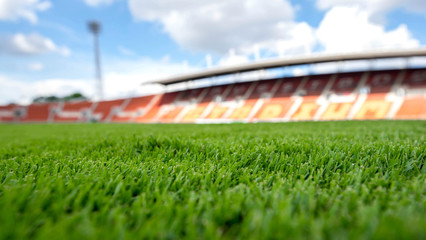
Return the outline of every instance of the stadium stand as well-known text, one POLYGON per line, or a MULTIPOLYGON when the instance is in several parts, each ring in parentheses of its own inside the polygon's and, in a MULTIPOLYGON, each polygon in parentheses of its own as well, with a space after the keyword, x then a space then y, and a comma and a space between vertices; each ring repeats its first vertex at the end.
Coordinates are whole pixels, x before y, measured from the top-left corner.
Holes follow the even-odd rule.
POLYGON ((295 95, 299 86, 307 80, 304 78, 289 78, 285 79, 280 79, 271 84, 270 91, 263 93, 264 98, 261 101, 259 109, 254 116, 253 121, 280 121, 281 119, 285 119, 286 114, 288 113, 291 107, 295 102, 293 97, 291 96, 295 95))
POLYGON ((113 122, 160 123, 212 123, 280 121, 319 120, 374 119, 426 119, 426 69, 403 69, 398 70, 355 72, 280 78, 243 82, 171 92, 161 94, 108 101, 94 102, 85 101, 61 103, 40 103, 23 106, 14 105, 0 106, 0 122, 84 122, 88 121, 113 122))
POLYGON ((86 101, 76 101, 74 102, 68 102, 60 104, 59 105, 56 112, 55 111, 54 121, 57 122, 83 122, 88 120, 90 114, 90 110, 93 104, 92 102, 86 101))
POLYGON ((247 82, 245 83, 238 83, 229 85, 220 98, 215 102, 211 112, 207 116, 208 121, 212 121, 227 122, 232 121, 241 120, 245 119, 248 115, 253 104, 246 105, 246 100, 253 90, 253 89, 257 83, 255 82, 247 82))
POLYGON ((395 118, 398 119, 426 119, 426 96, 425 92, 426 86, 426 69, 417 69, 413 70, 409 70, 406 72, 406 76, 402 82, 399 90, 402 94, 406 95, 403 100, 400 107, 396 113, 395 118))
POLYGON ((197 114, 197 111, 201 112, 202 110, 203 112, 204 107, 199 107, 195 109, 192 109, 197 106, 208 92, 208 88, 197 88, 199 89, 194 89, 183 91, 180 93, 175 103, 175 104, 179 106, 176 111, 177 114, 173 121, 178 122, 192 122, 191 117, 191 115, 197 114))
POLYGON ((407 71, 407 76, 404 80, 402 84, 404 86, 410 89, 422 89, 426 88, 426 70, 424 69, 419 69, 415 70, 411 70, 407 71))
POLYGON ((22 115, 19 119, 20 122, 49 122, 51 121, 53 116, 54 116, 54 112, 52 110, 56 108, 58 104, 59 103, 34 103, 24 108, 18 109, 20 110, 22 115))
POLYGON ((388 113, 397 97, 390 97, 391 91, 394 86, 398 83, 398 79, 401 79, 404 73, 404 71, 391 70, 393 71, 380 71, 368 73, 367 79, 365 85, 363 86, 360 94, 364 95, 359 98, 363 102, 361 106, 355 115, 353 119, 383 119, 387 118, 388 113))
POLYGON ((414 96, 412 97, 407 97, 404 101, 397 113, 395 117, 397 119, 426 119, 426 97, 424 96, 414 96))
POLYGON ((118 99, 120 100, 104 101, 94 103, 94 108, 92 112, 92 118, 96 119, 97 121, 104 122, 109 122, 111 119, 113 115, 115 115, 121 111, 122 106, 125 101, 125 99, 118 99))
POLYGON ((155 103, 142 115, 136 118, 135 117, 135 122, 145 123, 156 122, 167 122, 163 120, 166 120, 171 119, 171 115, 176 115, 172 113, 177 111, 176 110, 177 106, 173 104, 175 100, 179 94, 179 92, 169 92, 171 93, 166 93, 159 96, 155 103))
POLYGON ((202 121, 208 115, 215 106, 216 102, 222 101, 222 97, 224 93, 227 88, 226 86, 216 86, 209 88, 203 88, 203 93, 204 94, 200 95, 199 101, 194 104, 187 106, 186 110, 183 114, 182 119, 181 117, 181 122, 187 123, 191 122, 202 121))
POLYGON ((124 102, 124 108, 120 111, 114 114, 111 120, 113 122, 132 122, 139 116, 143 115, 144 112, 146 112, 150 102, 152 101, 155 96, 153 95, 149 95, 151 96, 135 97, 128 100, 124 102))
POLYGON ((320 76, 312 76, 308 78, 302 83, 301 82, 301 87, 297 90, 296 94, 300 97, 299 105, 296 109, 296 111, 292 114, 291 119, 294 120, 313 120, 317 112, 321 106, 321 100, 320 98, 325 90, 327 85, 331 84, 334 77, 333 75, 322 75, 320 76))
POLYGON ((327 95, 328 105, 329 106, 325 107, 320 119, 323 120, 342 120, 347 119, 351 109, 353 105, 358 98, 356 94, 357 89, 359 89, 363 81, 362 81, 366 74, 364 73, 344 73, 342 74, 337 74, 333 83, 327 95))
POLYGON ((0 107, 0 122, 14 122, 16 118, 15 115, 15 113, 16 109, 20 106, 13 104, 9 104, 11 105, 1 106, 0 107))

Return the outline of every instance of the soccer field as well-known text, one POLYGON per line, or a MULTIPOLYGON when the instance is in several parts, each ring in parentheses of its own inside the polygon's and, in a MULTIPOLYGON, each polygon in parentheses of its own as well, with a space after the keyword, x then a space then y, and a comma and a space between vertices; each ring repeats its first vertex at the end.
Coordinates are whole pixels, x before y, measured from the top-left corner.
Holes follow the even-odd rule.
POLYGON ((174 239, 178 238, 197 239, 392 239, 426 239, 426 171, 424 165, 426 157, 426 121, 353 121, 349 122, 315 122, 213 125, 144 125, 122 124, 22 125, 0 125, 0 239, 34 238, 39 239, 174 239))

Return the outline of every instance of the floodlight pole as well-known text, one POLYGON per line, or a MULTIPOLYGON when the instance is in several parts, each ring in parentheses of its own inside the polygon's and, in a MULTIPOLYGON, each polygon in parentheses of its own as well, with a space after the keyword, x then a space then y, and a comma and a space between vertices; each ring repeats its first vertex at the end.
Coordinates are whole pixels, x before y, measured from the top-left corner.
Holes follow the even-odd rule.
POLYGON ((94 39, 94 51, 96 75, 97 83, 97 88, 99 100, 103 100, 103 86, 102 81, 101 64, 100 59, 99 42, 98 38, 101 28, 101 26, 99 22, 93 21, 88 22, 89 29, 93 35, 94 39))

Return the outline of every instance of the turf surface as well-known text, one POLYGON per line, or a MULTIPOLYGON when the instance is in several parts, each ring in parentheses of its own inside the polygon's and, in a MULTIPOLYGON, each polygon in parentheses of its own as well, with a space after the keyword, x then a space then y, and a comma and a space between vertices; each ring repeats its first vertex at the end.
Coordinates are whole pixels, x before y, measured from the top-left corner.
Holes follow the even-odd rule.
POLYGON ((173 239, 177 238, 198 239, 392 239, 425 239, 426 231, 425 141, 426 121, 383 121, 355 122, 318 122, 269 124, 191 125, 76 124, 72 125, 0 125, 0 239, 34 238, 39 239, 173 239))

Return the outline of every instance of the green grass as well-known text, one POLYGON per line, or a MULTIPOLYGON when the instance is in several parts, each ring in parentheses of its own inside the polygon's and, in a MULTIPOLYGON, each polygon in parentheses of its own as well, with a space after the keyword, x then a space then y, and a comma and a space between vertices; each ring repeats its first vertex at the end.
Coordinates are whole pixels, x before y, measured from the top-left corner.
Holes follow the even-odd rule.
POLYGON ((0 239, 31 239, 174 239, 178 238, 201 239, 426 239, 426 171, 424 165, 426 157, 425 135, 426 121, 381 121, 355 122, 320 122, 264 124, 201 125, 138 125, 124 124, 48 125, 0 125, 0 239))

